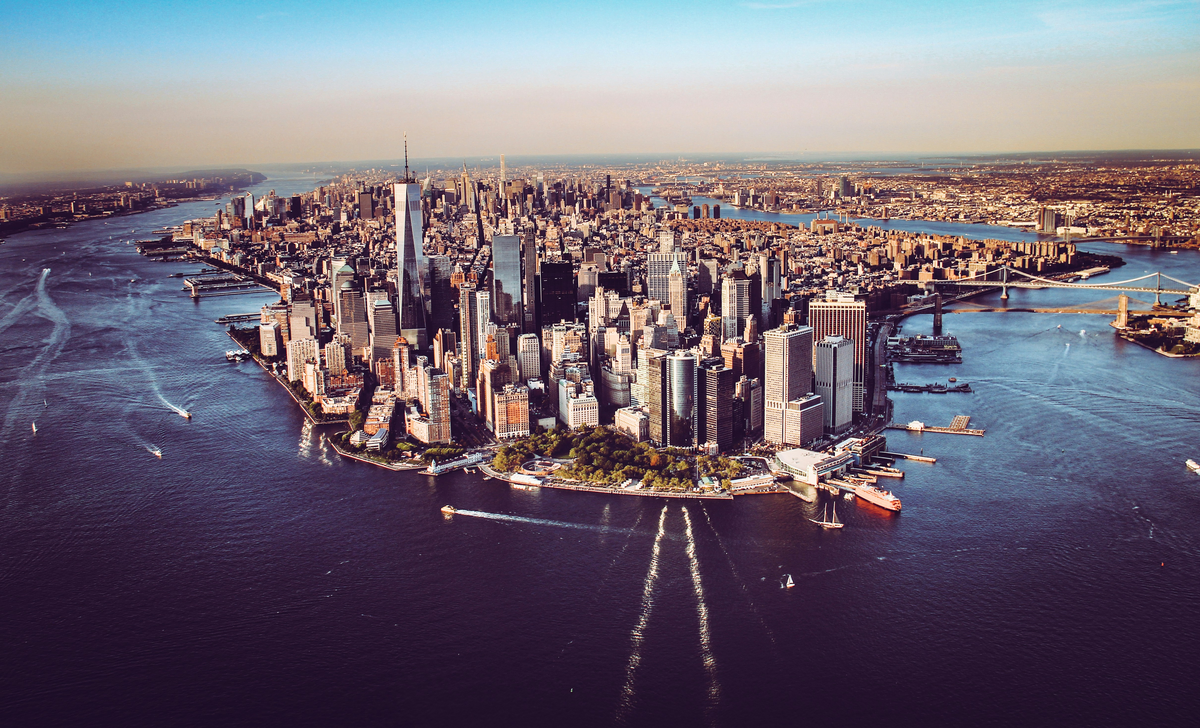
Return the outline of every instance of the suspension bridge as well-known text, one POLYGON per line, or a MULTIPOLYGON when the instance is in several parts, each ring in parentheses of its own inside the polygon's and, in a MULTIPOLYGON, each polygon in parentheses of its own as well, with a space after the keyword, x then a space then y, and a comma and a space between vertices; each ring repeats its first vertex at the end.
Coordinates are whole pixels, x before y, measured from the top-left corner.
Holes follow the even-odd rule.
POLYGON ((971 278, 958 280, 932 282, 935 287, 951 286, 958 287, 997 287, 1002 289, 1001 299, 1008 299, 1008 288, 1042 289, 1047 288, 1056 288, 1134 293, 1151 293, 1155 295, 1155 305, 1161 305, 1162 294, 1185 296, 1191 296, 1200 291, 1196 284, 1189 283, 1158 272, 1151 273, 1138 277, 1117 282, 1089 283, 1073 283, 1037 276, 1005 265, 971 278), (1169 281, 1168 287, 1164 287, 1163 280, 1169 281), (994 275, 999 276, 999 280, 991 279, 994 275), (1148 284, 1153 280, 1153 286, 1148 284))

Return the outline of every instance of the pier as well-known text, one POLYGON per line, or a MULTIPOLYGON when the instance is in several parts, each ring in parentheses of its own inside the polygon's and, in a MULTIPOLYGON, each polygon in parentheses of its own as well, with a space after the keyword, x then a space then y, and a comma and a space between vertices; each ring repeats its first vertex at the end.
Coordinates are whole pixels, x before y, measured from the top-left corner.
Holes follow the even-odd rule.
POLYGON ((890 391, 899 391, 909 393, 970 393, 973 391, 968 383, 964 383, 952 385, 946 385, 938 383, 920 385, 904 383, 889 383, 886 388, 890 391))
POLYGON ((971 429, 967 427, 970 421, 970 416, 959 415, 955 417, 949 427, 928 426, 921 422, 915 421, 905 424, 898 424, 894 423, 886 425, 886 429, 903 430, 914 432, 928 432, 945 434, 969 435, 983 437, 986 431, 982 429, 971 429))
POLYGON ((894 460, 901 459, 910 460, 932 464, 937 462, 937 458, 920 455, 915 455, 900 453, 888 452, 884 451, 879 454, 894 460))
POLYGON ((261 319, 261 312, 251 312, 253 313, 231 314, 223 316, 215 320, 214 323, 221 324, 225 324, 241 322, 257 321, 261 319))
POLYGON ((185 278, 185 289, 192 298, 199 298, 203 296, 224 295, 232 295, 244 293, 256 293, 265 290, 271 290, 249 277, 234 273, 222 273, 185 278))

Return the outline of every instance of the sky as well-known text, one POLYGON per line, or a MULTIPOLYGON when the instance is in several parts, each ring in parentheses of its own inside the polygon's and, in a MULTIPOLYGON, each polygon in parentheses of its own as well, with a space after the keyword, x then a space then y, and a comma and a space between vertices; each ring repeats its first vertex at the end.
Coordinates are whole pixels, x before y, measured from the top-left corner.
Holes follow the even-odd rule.
POLYGON ((1200 148, 1200 0, 986 2, 793 0, 654 2, 335 2, 24 2, 0 1, 0 176, 87 170, 368 160, 401 158, 405 132, 414 158, 583 154, 684 154, 951 153, 1200 148))

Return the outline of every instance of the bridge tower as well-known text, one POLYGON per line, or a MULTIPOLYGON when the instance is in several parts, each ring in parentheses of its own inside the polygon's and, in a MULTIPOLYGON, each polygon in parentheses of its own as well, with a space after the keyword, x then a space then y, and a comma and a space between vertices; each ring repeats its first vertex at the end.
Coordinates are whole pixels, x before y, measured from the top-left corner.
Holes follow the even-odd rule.
POLYGON ((942 333, 942 306, 943 302, 941 293, 935 293, 934 300, 933 329, 932 332, 934 336, 940 336, 942 333))
POLYGON ((1125 330, 1128 326, 1128 314, 1129 296, 1123 292, 1118 296, 1118 315, 1115 323, 1115 327, 1120 330, 1125 330))
POLYGON ((1002 269, 1002 283, 1005 285, 1002 285, 1002 291, 1001 300, 1008 300, 1007 285, 1009 268, 1006 264, 1002 269))

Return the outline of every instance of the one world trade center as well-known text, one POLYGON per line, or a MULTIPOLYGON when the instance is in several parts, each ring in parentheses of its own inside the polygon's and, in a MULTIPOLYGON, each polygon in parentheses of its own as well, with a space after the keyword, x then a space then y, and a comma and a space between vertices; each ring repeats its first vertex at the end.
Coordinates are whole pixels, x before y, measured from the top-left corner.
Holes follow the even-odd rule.
POLYGON ((428 347, 426 298, 423 294, 423 279, 425 264, 423 249, 423 225, 419 184, 411 181, 394 184, 396 219, 398 281, 398 310, 400 321, 400 334, 419 350, 424 350, 428 347))

